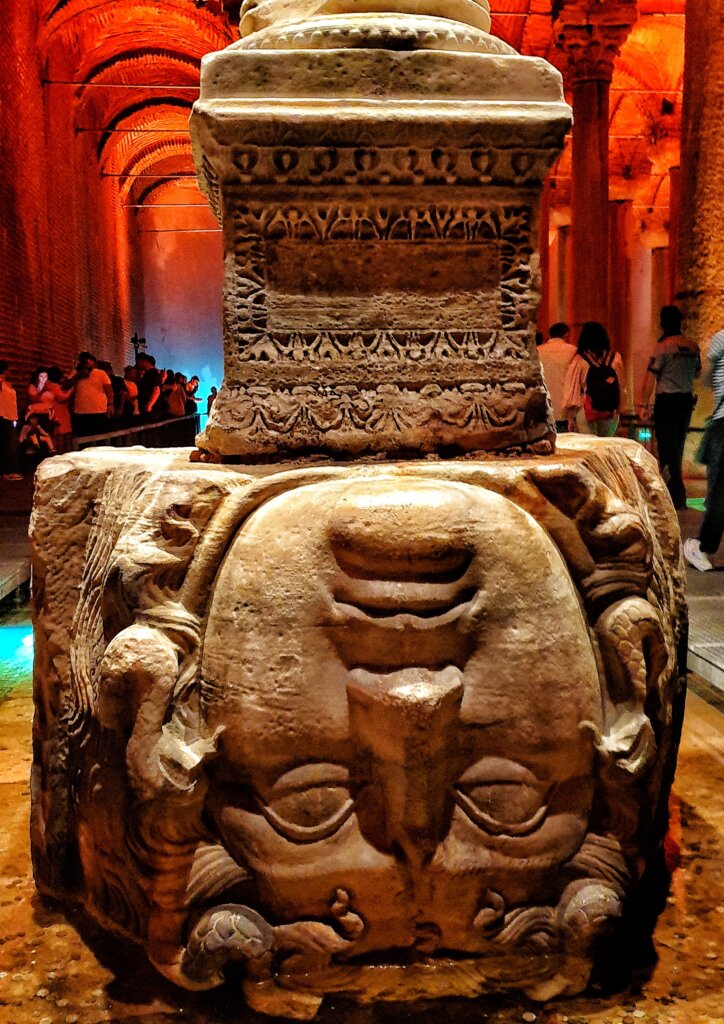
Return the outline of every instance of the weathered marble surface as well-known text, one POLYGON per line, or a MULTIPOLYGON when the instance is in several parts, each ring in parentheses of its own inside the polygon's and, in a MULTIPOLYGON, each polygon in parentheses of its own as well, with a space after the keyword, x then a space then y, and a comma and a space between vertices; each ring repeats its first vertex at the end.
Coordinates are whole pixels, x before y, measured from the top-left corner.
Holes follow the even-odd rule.
POLYGON ((216 987, 232 963, 250 1006, 272 1014, 310 1018, 328 991, 366 1000, 474 994, 517 987, 537 1000, 582 991, 592 970, 625 947, 631 916, 654 910, 647 894, 660 862, 683 694, 677 653, 686 626, 677 520, 652 459, 635 443, 566 436, 552 457, 343 466, 215 467, 190 465, 185 454, 109 450, 57 458, 41 467, 33 525, 36 645, 32 839, 36 876, 43 890, 78 900, 101 922, 141 941, 159 971, 188 989, 216 987))
POLYGON ((342 457, 370 453, 492 450, 550 452, 554 445, 553 419, 534 347, 535 315, 539 299, 539 205, 541 186, 571 124, 559 73, 542 59, 522 57, 490 34, 487 4, 464 0, 366 0, 362 2, 268 0, 243 7, 240 42, 203 59, 201 93, 190 121, 200 181, 223 227, 225 256, 224 382, 198 445, 214 457, 266 458, 321 450, 342 457))

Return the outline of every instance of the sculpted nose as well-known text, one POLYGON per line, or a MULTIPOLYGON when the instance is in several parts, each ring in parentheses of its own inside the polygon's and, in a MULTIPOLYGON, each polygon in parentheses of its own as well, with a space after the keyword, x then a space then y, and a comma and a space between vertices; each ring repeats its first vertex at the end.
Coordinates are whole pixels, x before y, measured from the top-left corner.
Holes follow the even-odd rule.
POLYGON ((381 675, 360 669, 352 671, 347 685, 352 741, 371 764, 372 780, 382 791, 387 847, 402 851, 407 861, 414 867, 428 862, 447 830, 449 818, 449 794, 452 754, 463 691, 461 672, 455 667, 434 671, 417 667, 381 675))

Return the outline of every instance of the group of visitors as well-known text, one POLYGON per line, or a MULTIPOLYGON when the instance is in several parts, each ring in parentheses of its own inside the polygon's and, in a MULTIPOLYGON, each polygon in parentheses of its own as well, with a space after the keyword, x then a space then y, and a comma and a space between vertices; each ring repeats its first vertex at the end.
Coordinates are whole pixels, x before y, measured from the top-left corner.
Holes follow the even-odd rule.
POLYGON ((570 328, 565 322, 558 322, 551 326, 548 340, 541 343, 538 349, 553 407, 558 430, 592 434, 609 437, 616 433, 620 414, 626 406, 623 367, 620 355, 612 350, 610 339, 604 326, 594 320, 582 324, 575 346, 568 342, 570 328))
MULTIPOLYGON (((627 405, 621 356, 613 351, 607 331, 602 324, 592 321, 582 324, 575 346, 568 342, 569 326, 562 322, 551 325, 548 340, 541 340, 538 350, 552 402, 558 429, 609 437, 616 433, 620 415, 627 405)), ((686 491, 683 479, 684 448, 696 399, 694 386, 703 369, 698 345, 682 334, 683 313, 676 305, 666 305, 660 311, 661 334, 648 366, 638 411, 644 421, 652 420, 660 467, 676 510, 686 507, 686 491)), ((710 555, 717 551, 724 533, 724 330, 714 335, 707 353, 707 381, 714 391, 714 411, 706 430, 699 457, 707 466, 706 512, 698 538, 684 541, 684 556, 689 563, 700 571, 712 569, 710 555)))
MULTIPOLYGON (((88 350, 79 354, 75 370, 65 373, 57 366, 37 367, 29 382, 24 406, 10 380, 10 367, 8 361, 0 360, 0 472, 4 479, 19 479, 18 467, 31 472, 47 456, 72 450, 74 438, 86 438, 134 426, 196 414, 201 400, 198 395, 199 376, 188 377, 171 369, 157 369, 155 357, 144 351, 137 356, 136 363, 125 367, 123 376, 116 374, 109 362, 99 360, 88 350)), ((209 409, 216 393, 215 388, 206 403, 209 409)))

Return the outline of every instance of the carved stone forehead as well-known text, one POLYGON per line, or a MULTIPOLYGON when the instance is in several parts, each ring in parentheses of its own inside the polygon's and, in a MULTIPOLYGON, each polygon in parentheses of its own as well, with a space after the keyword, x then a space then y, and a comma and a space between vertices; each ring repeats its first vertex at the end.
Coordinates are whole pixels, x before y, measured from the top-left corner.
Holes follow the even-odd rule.
POLYGON ((477 486, 394 476, 373 482, 316 484, 277 496, 252 515, 237 533, 220 570, 209 615, 202 664, 202 696, 209 726, 225 723, 224 751, 234 763, 284 765, 316 757, 344 762, 349 756, 347 682, 357 668, 382 674, 418 668, 441 671, 453 664, 463 673, 464 692, 459 729, 483 728, 492 751, 508 752, 513 739, 537 757, 543 749, 578 748, 581 719, 598 719, 599 683, 591 645, 575 591, 560 554, 538 523, 508 499, 477 486))

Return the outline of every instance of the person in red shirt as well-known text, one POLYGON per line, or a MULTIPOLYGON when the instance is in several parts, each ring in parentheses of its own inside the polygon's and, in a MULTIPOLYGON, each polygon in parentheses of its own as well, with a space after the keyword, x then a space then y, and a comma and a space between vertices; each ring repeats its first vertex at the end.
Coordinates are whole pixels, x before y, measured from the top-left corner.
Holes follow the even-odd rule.
POLYGON ((52 398, 53 420, 54 426, 53 439, 55 448, 58 453, 64 453, 70 451, 72 447, 72 423, 70 410, 73 393, 73 385, 70 381, 65 379, 62 370, 57 366, 51 366, 48 371, 48 381, 44 389, 52 398))

